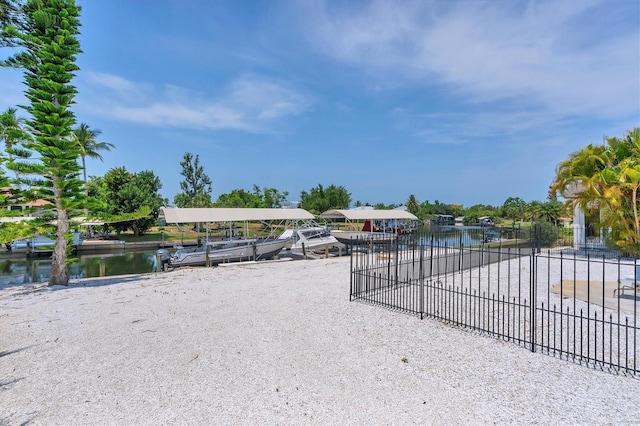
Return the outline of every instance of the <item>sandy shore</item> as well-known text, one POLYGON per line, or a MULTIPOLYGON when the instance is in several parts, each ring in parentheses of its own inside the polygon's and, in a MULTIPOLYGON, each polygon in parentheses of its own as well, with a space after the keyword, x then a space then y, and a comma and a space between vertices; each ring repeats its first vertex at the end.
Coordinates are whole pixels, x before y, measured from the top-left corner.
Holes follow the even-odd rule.
POLYGON ((0 289, 0 424, 257 424, 476 424, 481 423, 640 424, 640 379, 618 376, 528 351, 515 345, 349 300, 349 258, 341 258, 177 270, 172 272, 121 278, 82 280, 64 288, 9 287, 0 289))

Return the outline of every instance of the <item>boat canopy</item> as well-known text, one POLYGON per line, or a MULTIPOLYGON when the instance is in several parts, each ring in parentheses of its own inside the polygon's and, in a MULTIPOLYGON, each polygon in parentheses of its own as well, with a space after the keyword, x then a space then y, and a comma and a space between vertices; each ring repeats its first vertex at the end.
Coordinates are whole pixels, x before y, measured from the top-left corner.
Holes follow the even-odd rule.
POLYGON ((164 216, 166 223, 201 223, 224 222, 247 221, 294 220, 303 220, 314 219, 314 215, 303 209, 265 208, 175 208, 163 207, 160 214, 164 216))
POLYGON ((338 210, 328 210, 322 213, 319 217, 321 218, 334 219, 361 220, 388 220, 395 219, 418 220, 416 216, 407 211, 397 209, 391 210, 356 209, 340 209, 338 210))

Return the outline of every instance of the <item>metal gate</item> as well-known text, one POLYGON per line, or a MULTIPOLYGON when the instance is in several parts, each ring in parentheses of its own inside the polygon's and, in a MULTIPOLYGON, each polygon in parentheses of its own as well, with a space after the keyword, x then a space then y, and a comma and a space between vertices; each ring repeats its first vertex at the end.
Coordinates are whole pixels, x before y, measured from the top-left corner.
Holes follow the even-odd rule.
POLYGON ((375 304, 424 318, 430 318, 518 344, 531 350, 600 368, 632 375, 639 374, 638 311, 640 296, 635 285, 630 292, 623 280, 638 267, 638 261, 566 254, 561 251, 548 252, 531 249, 508 249, 441 245, 407 238, 397 238, 392 241, 371 239, 353 240, 350 246, 351 260, 350 299, 375 304))

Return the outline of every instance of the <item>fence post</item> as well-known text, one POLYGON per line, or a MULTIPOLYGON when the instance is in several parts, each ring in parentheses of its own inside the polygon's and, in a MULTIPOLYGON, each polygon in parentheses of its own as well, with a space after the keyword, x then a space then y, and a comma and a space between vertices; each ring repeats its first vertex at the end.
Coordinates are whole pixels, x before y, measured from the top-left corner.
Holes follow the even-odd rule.
POLYGON ((433 233, 431 237, 430 257, 430 265, 429 276, 432 277, 433 277, 434 273, 433 272, 433 268, 434 242, 434 238, 433 233))
POLYGON ((399 280, 399 264, 398 266, 399 260, 399 240, 396 235, 393 241, 395 240, 395 284, 396 288, 397 288, 399 280))
POLYGON ((423 261, 424 249, 423 245, 419 245, 420 254, 419 275, 419 283, 420 281, 419 294, 420 300, 419 304, 420 314, 420 319, 424 319, 424 268, 423 261))
POLYGON ((536 248, 531 248, 530 265, 530 335, 531 351, 536 352, 537 329, 536 312, 536 284, 537 286, 536 277, 536 248))
POLYGON ((354 273, 353 256, 353 248, 351 244, 347 245, 347 250, 350 251, 350 301, 353 301, 353 277, 354 273))
POLYGON ((464 262, 463 260, 464 254, 463 244, 462 233, 460 235, 459 249, 458 264, 458 269, 460 274, 462 275, 462 271, 464 262))

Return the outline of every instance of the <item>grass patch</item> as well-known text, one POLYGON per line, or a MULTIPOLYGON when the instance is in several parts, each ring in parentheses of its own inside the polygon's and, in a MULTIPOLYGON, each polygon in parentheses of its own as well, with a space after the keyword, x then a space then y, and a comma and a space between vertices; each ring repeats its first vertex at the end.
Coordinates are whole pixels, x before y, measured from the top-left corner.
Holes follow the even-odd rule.
POLYGON ((127 242, 155 242, 170 241, 193 240, 197 238, 198 234, 193 230, 183 227, 180 229, 174 226, 168 226, 166 227, 152 227, 148 232, 141 236, 134 236, 131 231, 123 232, 114 236, 120 240, 127 242))

